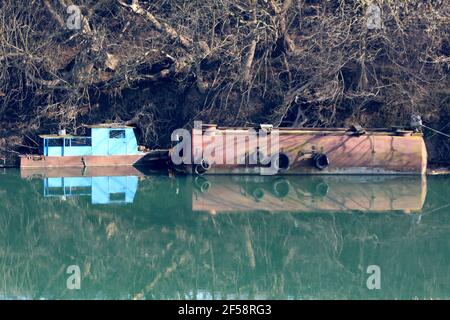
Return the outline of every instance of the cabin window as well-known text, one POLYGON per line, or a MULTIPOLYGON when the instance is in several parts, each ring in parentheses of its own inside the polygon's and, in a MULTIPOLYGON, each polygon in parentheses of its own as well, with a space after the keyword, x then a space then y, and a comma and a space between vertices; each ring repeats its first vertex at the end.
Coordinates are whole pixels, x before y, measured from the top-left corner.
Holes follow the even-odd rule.
POLYGON ((92 146, 91 138, 72 138, 71 141, 71 146, 74 147, 79 147, 92 146))
POLYGON ((46 190, 46 195, 49 196, 64 196, 64 188, 62 187, 48 187, 47 192, 46 190))
POLYGON ((48 142, 48 147, 62 147, 63 145, 63 139, 49 139, 48 142))
POLYGON ((110 139, 125 139, 125 130, 110 130, 109 135, 110 139))
POLYGON ((65 194, 68 195, 90 195, 92 194, 92 190, 91 186, 73 186, 69 187, 66 187, 65 194))
POLYGON ((126 200, 126 194, 124 193, 110 193, 110 201, 113 202, 125 202, 126 200))

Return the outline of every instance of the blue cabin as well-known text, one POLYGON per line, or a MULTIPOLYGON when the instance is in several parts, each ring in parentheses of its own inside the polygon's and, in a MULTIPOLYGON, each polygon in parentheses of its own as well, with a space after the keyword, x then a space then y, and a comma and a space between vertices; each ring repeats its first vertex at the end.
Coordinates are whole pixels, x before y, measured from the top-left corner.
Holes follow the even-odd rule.
POLYGON ((95 125, 87 126, 87 136, 74 136, 65 134, 53 135, 41 135, 42 142, 40 148, 40 153, 45 156, 100 156, 123 155, 135 155, 140 154, 136 138, 133 127, 122 125, 113 125, 104 124, 100 125, 95 125))
POLYGON ((44 197, 57 197, 63 199, 75 197, 90 196, 92 204, 124 204, 133 203, 138 186, 138 176, 106 176, 104 177, 71 177, 49 178, 44 178, 44 197))

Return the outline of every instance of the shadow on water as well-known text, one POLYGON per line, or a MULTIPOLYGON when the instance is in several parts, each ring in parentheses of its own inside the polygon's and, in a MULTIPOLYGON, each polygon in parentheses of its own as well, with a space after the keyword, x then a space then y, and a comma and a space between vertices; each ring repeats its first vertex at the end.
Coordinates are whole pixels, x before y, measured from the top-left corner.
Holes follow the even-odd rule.
POLYGON ((0 298, 79 298, 156 299, 263 298, 286 299, 323 298, 450 298, 449 253, 450 209, 449 205, 450 177, 404 177, 332 176, 258 177, 242 176, 172 177, 164 175, 144 175, 138 172, 76 172, 21 176, 18 171, 10 170, 0 176, 0 298), (80 290, 69 290, 66 286, 68 265, 79 265, 82 275, 80 290), (366 285, 369 265, 378 265, 381 270, 381 290, 369 290, 366 285))

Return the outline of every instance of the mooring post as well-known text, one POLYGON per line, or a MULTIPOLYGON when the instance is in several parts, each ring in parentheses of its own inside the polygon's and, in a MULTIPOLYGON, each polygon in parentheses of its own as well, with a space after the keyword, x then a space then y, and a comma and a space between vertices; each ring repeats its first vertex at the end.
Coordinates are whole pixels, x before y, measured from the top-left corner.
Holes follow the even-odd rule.
POLYGON ((6 159, 7 158, 3 157, 1 158, 0 159, 0 168, 3 168, 2 173, 2 174, 6 174, 6 159))

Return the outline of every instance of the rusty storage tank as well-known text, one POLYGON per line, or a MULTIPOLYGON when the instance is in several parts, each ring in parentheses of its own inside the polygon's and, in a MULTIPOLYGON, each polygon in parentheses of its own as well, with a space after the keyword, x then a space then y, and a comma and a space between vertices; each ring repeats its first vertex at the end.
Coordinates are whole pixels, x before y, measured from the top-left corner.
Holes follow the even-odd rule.
MULTIPOLYGON (((426 173, 427 165, 427 153, 425 143, 421 132, 396 128, 390 129, 364 129, 358 126, 353 126, 349 129, 339 128, 324 129, 318 128, 274 128, 270 125, 261 125, 255 128, 240 128, 220 127, 210 124, 195 127, 192 132, 190 164, 176 167, 189 173, 198 174, 341 174, 398 174, 421 175, 426 173)), ((172 149, 172 153, 180 151, 172 149)))

